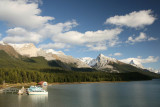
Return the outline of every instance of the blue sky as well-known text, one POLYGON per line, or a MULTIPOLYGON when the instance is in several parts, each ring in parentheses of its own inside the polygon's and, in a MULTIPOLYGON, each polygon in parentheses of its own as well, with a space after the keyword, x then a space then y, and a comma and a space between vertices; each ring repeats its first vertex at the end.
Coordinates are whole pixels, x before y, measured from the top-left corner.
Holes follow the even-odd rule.
POLYGON ((160 13, 159 9, 160 1, 156 0, 101 0, 36 0, 0 0, 0 37, 1 41, 12 43, 34 43, 38 47, 46 49, 49 48, 59 51, 63 51, 65 54, 70 55, 77 58, 82 57, 91 57, 96 58, 99 53, 122 60, 126 62, 130 60, 131 58, 138 61, 146 67, 151 67, 156 69, 160 69, 160 37, 159 39, 160 31, 160 13))

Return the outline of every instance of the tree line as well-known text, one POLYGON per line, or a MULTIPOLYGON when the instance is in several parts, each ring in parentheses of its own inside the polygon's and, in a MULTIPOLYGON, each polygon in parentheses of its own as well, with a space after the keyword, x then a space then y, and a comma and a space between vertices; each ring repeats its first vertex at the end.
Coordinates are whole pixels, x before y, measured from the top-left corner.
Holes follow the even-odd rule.
POLYGON ((125 73, 116 73, 98 72, 72 72, 74 71, 66 72, 44 72, 36 71, 17 69, 19 68, 15 69, 0 69, 0 83, 2 84, 3 80, 4 81, 7 83, 24 83, 33 82, 46 81, 50 83, 57 82, 90 82, 107 81, 125 81, 142 80, 147 80, 151 79, 151 78, 145 75, 141 74, 137 72, 125 73))

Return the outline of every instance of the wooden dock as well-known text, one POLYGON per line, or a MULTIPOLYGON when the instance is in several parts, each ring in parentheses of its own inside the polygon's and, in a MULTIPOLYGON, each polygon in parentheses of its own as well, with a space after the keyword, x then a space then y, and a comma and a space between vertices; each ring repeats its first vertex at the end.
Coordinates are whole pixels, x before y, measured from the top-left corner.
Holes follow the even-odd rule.
POLYGON ((13 93, 11 94, 16 93, 18 93, 19 89, 18 88, 14 88, 10 87, 12 88, 7 88, 3 90, 3 93, 6 93, 4 94, 9 93, 13 93))

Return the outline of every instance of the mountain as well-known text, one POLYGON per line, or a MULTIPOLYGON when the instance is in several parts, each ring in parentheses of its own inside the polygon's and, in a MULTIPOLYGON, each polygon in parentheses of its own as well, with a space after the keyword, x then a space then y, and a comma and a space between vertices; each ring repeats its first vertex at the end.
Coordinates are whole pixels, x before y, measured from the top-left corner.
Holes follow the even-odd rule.
POLYGON ((118 63, 118 59, 117 61, 116 59, 105 56, 102 54, 98 54, 100 55, 96 58, 96 62, 97 62, 93 67, 97 69, 103 70, 110 69, 115 72, 117 72, 119 71, 116 71, 112 65, 110 64, 117 63, 118 63))
POLYGON ((93 66, 97 63, 97 60, 89 57, 85 57, 83 58, 78 58, 79 60, 83 62, 92 67, 93 66))
POLYGON ((132 59, 129 64, 134 65, 136 65, 132 59))
POLYGON ((37 57, 37 53, 40 49, 37 48, 33 45, 35 44, 29 43, 25 44, 7 44, 13 47, 20 55, 24 56, 33 57, 37 57))
MULTIPOLYGON (((113 67, 113 65, 117 64, 121 66, 124 65, 128 65, 128 64, 133 66, 140 69, 144 69, 144 67, 137 61, 132 59, 128 62, 130 63, 128 63, 122 60, 117 60, 117 59, 105 56, 102 54, 98 54, 100 55, 96 57, 98 58, 94 59, 89 57, 79 58, 79 61, 80 59, 83 63, 84 62, 92 67, 96 68, 97 69, 103 70, 110 69, 113 71, 113 70, 117 70, 113 67)), ((115 71, 117 72, 119 71, 115 71)))
POLYGON ((84 62, 94 68, 99 69, 97 70, 102 70, 107 71, 108 70, 112 72, 120 72, 118 70, 114 69, 114 67, 110 64, 117 63, 121 63, 119 61, 114 58, 112 58, 102 55, 104 54, 99 54, 99 57, 98 55, 96 59, 95 59, 87 57, 83 58, 80 58, 78 59, 84 62))
POLYGON ((129 59, 125 59, 119 60, 119 61, 129 64, 138 68, 140 68, 144 69, 144 68, 141 63, 137 60, 136 60, 133 58, 127 58, 129 59))
POLYGON ((114 58, 109 57, 102 55, 104 54, 99 54, 96 59, 85 57, 86 58, 79 58, 79 60, 80 60, 86 63, 86 64, 90 64, 91 62, 95 62, 92 64, 91 63, 91 67, 96 69, 102 71, 113 73, 125 73, 134 72, 138 72, 144 75, 146 75, 153 78, 159 78, 160 76, 154 73, 155 72, 150 72, 150 70, 139 67, 139 64, 137 67, 137 63, 138 65, 139 63, 133 60, 131 60, 129 64, 127 63, 122 62, 114 58))
POLYGON ((151 68, 147 68, 150 72, 154 72, 155 73, 160 74, 160 68, 159 70, 151 68))
POLYGON ((9 45, 2 42, 0 42, 0 50, 1 50, 5 51, 8 55, 13 56, 17 58, 19 57, 19 54, 15 51, 17 50, 14 50, 12 46, 9 45))
POLYGON ((89 57, 81 58, 77 59, 71 56, 65 55, 63 52, 59 51, 55 51, 51 49, 45 50, 38 48, 33 44, 29 43, 25 44, 9 44, 2 42, 0 42, 0 68, 19 68, 32 70, 51 71, 53 72, 61 70, 64 71, 68 71, 66 70, 73 71, 85 71, 89 72, 94 71, 101 71, 117 73, 137 72, 146 73, 144 74, 155 76, 153 72, 152 74, 148 69, 144 69, 137 66, 137 62, 133 60, 131 60, 129 64, 125 63, 122 62, 114 58, 109 57, 102 55, 104 54, 99 54, 96 59, 91 58, 89 57))
MULTIPOLYGON (((30 61, 34 59, 38 59, 40 61, 39 59, 41 59, 42 63, 45 62, 45 67, 55 66, 55 64, 57 68, 58 67, 69 70, 72 70, 76 68, 82 68, 82 70, 86 71, 87 70, 92 71, 92 68, 90 66, 83 62, 77 59, 72 57, 72 56, 65 55, 63 52, 59 51, 55 51, 51 49, 45 50, 38 48, 33 44, 32 43, 20 44, 9 44, 2 42, 0 42, 0 50, 2 50, 10 56, 17 58, 17 59, 12 58, 15 60, 20 60, 20 59, 26 62, 26 61, 30 61)), ((23 65, 27 65, 26 64, 20 61, 23 65)), ((31 65, 34 65, 36 63, 31 63, 31 65)), ((75 69, 79 71, 80 69, 75 69)), ((14 63, 16 64, 16 62, 11 62, 14 63)), ((10 64, 13 65, 15 64, 10 64)))

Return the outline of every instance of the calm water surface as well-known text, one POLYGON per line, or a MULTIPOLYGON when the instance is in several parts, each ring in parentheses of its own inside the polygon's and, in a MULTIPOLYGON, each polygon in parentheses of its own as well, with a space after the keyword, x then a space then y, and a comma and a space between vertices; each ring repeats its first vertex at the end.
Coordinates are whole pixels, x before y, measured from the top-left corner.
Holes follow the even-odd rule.
POLYGON ((59 85, 49 86, 48 89, 49 95, 24 95, 20 96, 15 94, 0 94, 0 107, 160 107, 160 80, 156 79, 158 80, 146 81, 125 82, 119 83, 102 83, 82 84, 73 84, 59 85))

